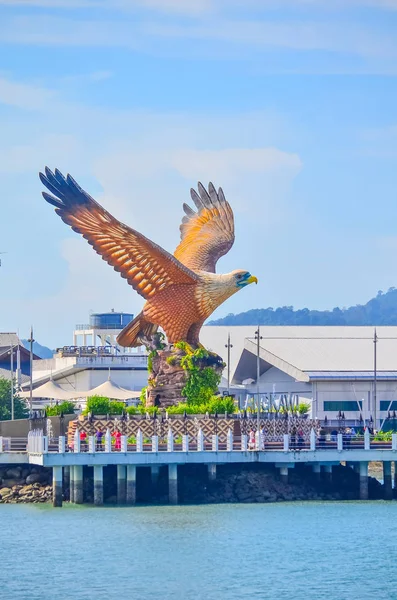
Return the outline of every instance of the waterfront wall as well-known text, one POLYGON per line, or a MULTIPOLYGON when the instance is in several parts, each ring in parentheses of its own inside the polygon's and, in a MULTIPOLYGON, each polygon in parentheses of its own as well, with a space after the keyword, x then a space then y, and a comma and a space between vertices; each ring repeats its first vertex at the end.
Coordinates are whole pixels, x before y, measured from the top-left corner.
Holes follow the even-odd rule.
MULTIPOLYGON (((7 437, 18 438, 27 438, 29 432, 31 428, 31 421, 28 419, 19 419, 13 421, 9 420, 5 421, 0 421, 0 436, 7 438, 7 437)), ((55 417, 48 417, 50 420, 52 425, 52 429, 54 437, 58 437, 65 434, 61 431, 61 419, 56 415, 55 417)), ((70 422, 76 419, 76 415, 64 415, 63 422, 64 431, 66 431, 70 422)))

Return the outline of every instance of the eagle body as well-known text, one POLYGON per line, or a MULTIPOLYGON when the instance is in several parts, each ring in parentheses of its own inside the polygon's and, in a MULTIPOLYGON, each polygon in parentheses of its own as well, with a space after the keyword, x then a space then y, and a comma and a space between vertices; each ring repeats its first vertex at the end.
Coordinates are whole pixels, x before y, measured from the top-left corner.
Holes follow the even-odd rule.
POLYGON ((163 329, 170 344, 183 340, 194 346, 199 345, 199 332, 206 319, 226 300, 243 287, 258 280, 247 271, 237 270, 227 274, 215 274, 215 267, 219 258, 228 252, 234 241, 234 224, 233 213, 220 187, 217 193, 211 182, 207 190, 199 182, 197 191, 191 189, 191 197, 197 208, 197 212, 184 203, 185 216, 181 225, 181 241, 173 256, 135 230, 118 221, 81 188, 69 174, 65 178, 56 168, 54 173, 46 167, 44 174, 40 172, 40 179, 51 193, 43 192, 43 197, 54 206, 61 219, 75 231, 83 235, 94 248, 146 301, 142 311, 118 336, 118 344, 131 347, 149 343, 159 326, 163 329))
POLYGON ((197 285, 188 285, 172 286, 162 291, 153 298, 146 302, 141 313, 145 321, 151 324, 160 326, 164 331, 170 344, 186 339, 193 347, 199 343, 198 334, 201 327, 210 315, 229 297, 239 290, 233 285, 229 285, 225 276, 213 276, 209 273, 197 272, 199 279, 197 285))

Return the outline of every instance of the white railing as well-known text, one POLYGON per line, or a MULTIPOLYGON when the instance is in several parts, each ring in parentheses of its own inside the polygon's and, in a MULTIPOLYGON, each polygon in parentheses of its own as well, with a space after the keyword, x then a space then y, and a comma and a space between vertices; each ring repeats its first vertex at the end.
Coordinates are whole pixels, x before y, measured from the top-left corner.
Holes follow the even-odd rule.
POLYGON ((43 435, 43 432, 40 430, 33 430, 28 433, 27 446, 27 452, 30 454, 44 454, 48 452, 48 437, 43 435))
POLYGON ((276 437, 259 435, 254 437, 243 434, 237 437, 233 435, 232 430, 228 430, 227 434, 206 436, 200 428, 195 436, 183 435, 176 438, 171 429, 163 436, 144 437, 140 428, 135 438, 123 436, 113 439, 108 429, 100 442, 95 435, 81 439, 79 430, 75 433, 72 446, 68 447, 64 435, 50 440, 39 430, 30 431, 27 438, 12 438, 0 436, 0 453, 11 452, 26 452, 30 454, 57 453, 64 453, 69 452, 94 454, 100 452, 110 453, 117 452, 125 453, 130 452, 150 452, 154 453, 179 451, 184 452, 210 452, 257 451, 266 452, 279 451, 288 452, 321 451, 336 450, 340 452, 346 450, 352 451, 357 450, 391 450, 397 453, 397 434, 392 434, 388 440, 381 440, 375 436, 371 436, 368 431, 361 435, 354 436, 340 433, 318 437, 313 429, 307 438, 289 434, 276 437))

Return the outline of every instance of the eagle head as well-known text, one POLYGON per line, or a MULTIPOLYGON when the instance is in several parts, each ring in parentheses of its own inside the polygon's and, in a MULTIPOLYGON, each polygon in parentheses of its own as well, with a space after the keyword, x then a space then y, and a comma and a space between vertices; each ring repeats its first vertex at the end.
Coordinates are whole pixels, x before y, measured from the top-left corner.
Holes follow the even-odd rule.
POLYGON ((250 272, 242 270, 236 270, 232 272, 233 282, 237 290, 242 288, 252 283, 259 283, 256 277, 251 275, 250 272))

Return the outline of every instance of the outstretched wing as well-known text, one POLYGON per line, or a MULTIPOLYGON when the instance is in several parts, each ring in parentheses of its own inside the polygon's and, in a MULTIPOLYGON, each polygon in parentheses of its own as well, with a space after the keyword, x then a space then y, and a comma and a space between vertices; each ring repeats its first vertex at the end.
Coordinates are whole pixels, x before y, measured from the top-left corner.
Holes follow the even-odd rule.
POLYGON ((186 214, 180 227, 181 235, 181 241, 174 253, 175 257, 190 269, 215 273, 215 267, 218 260, 230 250, 234 242, 234 219, 232 210, 224 195, 221 187, 217 193, 212 183, 208 185, 208 193, 199 181, 198 186, 199 196, 195 190, 191 189, 191 197, 197 208, 197 213, 187 205, 182 205, 186 214))
POLYGON ((46 166, 45 174, 39 173, 41 181, 53 195, 43 192, 45 200, 56 207, 56 211, 64 222, 71 226, 73 230, 81 234, 104 260, 118 271, 141 296, 148 299, 161 290, 173 284, 195 284, 198 279, 197 275, 180 263, 177 259, 141 234, 118 221, 83 190, 79 186, 69 174, 66 178, 56 169, 54 174, 46 166))

